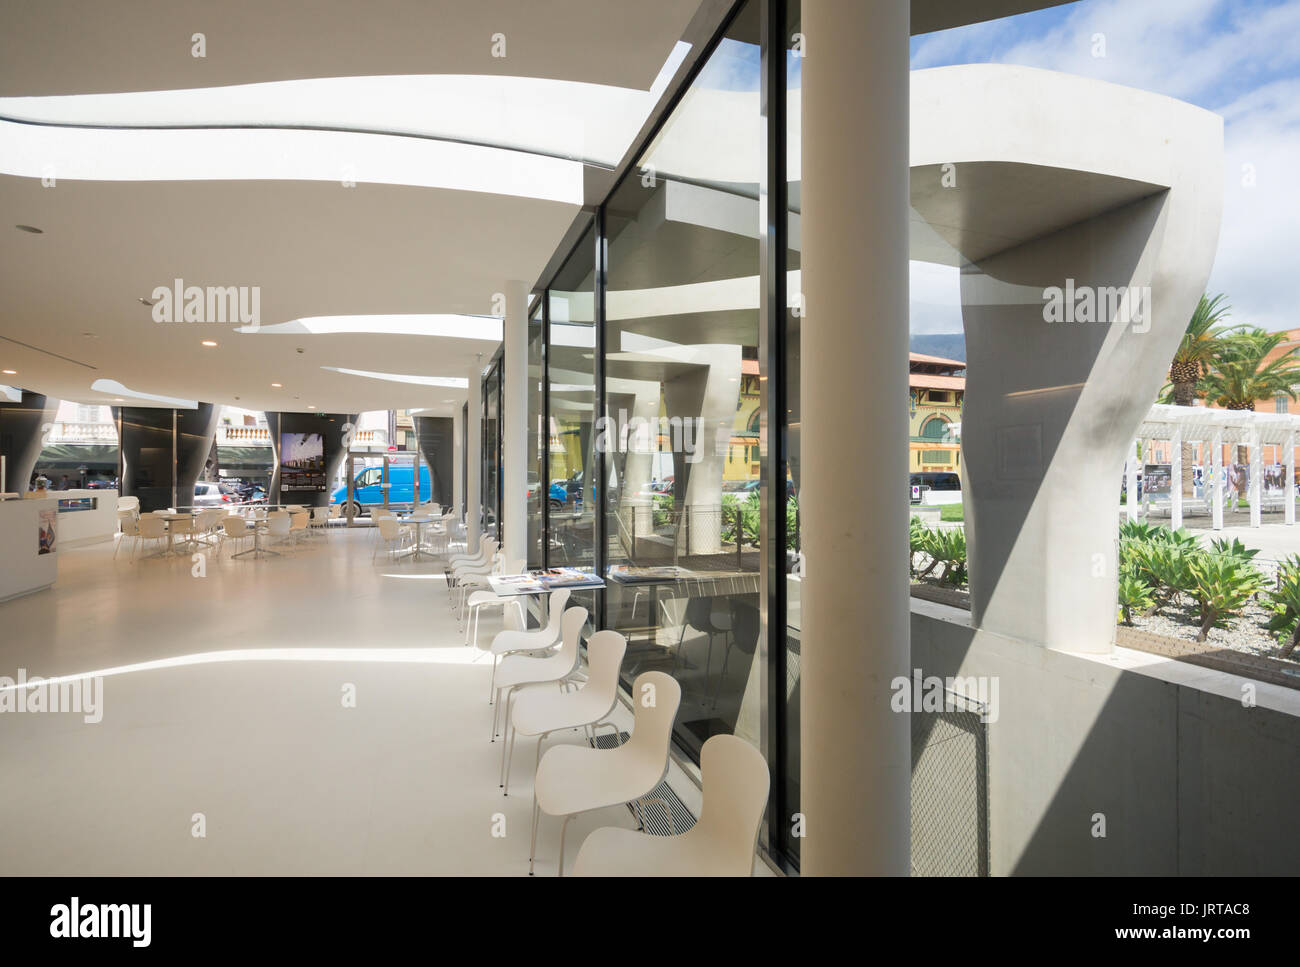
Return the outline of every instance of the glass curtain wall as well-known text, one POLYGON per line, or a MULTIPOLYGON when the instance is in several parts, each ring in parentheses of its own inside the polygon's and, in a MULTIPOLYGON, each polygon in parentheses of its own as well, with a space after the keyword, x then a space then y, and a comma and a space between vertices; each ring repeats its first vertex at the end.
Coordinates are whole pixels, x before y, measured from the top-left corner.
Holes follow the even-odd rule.
MULTIPOLYGON (((595 224, 584 233, 548 291, 548 318, 549 334, 547 386, 549 402, 549 434, 546 477, 549 483, 549 529, 548 566, 596 567, 596 531, 593 494, 603 490, 595 478, 596 355, 595 306, 595 224)), ((594 618, 596 612, 589 601, 578 601, 589 608, 594 618)))
POLYGON ((528 427, 527 452, 531 465, 527 472, 528 506, 527 566, 533 569, 545 567, 545 516, 547 508, 549 484, 545 463, 547 440, 545 398, 545 344, 544 301, 539 299, 528 320, 528 384, 527 389, 528 427))
POLYGON ((646 669, 664 670, 680 681, 684 695, 673 733, 678 749, 695 760, 712 734, 735 733, 760 747, 773 770, 773 791, 761 842, 789 869, 797 868, 799 665, 799 198, 799 6, 784 0, 751 0, 737 5, 686 90, 547 286, 542 320, 530 319, 530 453, 538 452, 544 497, 530 487, 530 545, 534 563, 598 567, 608 580, 603 600, 574 598, 592 611, 594 625, 620 630, 629 638, 624 684, 646 669))
POLYGON ((759 184, 763 155, 760 97, 759 2, 745 4, 669 119, 605 206, 609 253, 605 331, 608 432, 602 436, 612 471, 606 530, 610 536, 607 623, 630 638, 623 673, 627 682, 645 670, 663 670, 678 678, 683 694, 675 738, 693 757, 713 734, 734 733, 760 744, 761 685, 758 665, 760 567, 759 310, 759 184))
POLYGON ((491 365, 483 385, 483 418, 482 433, 483 474, 481 492, 481 509, 483 521, 483 534, 496 540, 501 541, 499 504, 501 489, 501 393, 502 360, 499 354, 491 365))

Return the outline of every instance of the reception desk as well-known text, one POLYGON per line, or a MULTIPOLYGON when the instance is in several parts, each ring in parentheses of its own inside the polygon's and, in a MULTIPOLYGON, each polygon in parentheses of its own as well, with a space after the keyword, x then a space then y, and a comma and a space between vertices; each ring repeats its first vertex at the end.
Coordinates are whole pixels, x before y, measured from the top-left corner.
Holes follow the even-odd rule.
POLYGON ((117 512, 118 494, 116 490, 96 489, 53 491, 50 495, 58 501, 58 542, 61 547, 67 548, 103 542, 113 539, 118 527, 117 512))
POLYGON ((51 587, 56 580, 59 539, 59 524, 58 501, 53 498, 0 500, 0 602, 51 587))

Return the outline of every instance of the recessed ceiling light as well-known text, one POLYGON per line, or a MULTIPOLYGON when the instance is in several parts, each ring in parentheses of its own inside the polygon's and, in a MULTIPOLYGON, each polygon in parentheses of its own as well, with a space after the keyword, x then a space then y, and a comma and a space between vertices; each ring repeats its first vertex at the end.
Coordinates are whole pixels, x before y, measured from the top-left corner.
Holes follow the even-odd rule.
POLYGON ((116 402, 124 402, 124 399, 119 397, 120 398, 114 398, 115 403, 116 402))
POLYGON ((43 230, 39 228, 29 225, 19 224, 14 227, 22 231, 33 234, 44 234, 43 230))
POLYGON ((311 409, 316 409, 316 406, 314 405, 309 405, 308 408, 311 409))
POLYGON ((17 375, 17 371, 10 369, 5 369, 1 371, 4 375, 17 375))
POLYGON ((270 385, 274 388, 282 388, 282 384, 277 382, 274 382, 270 385))
POLYGON ((215 347, 219 344, 215 341, 211 340, 203 340, 201 344, 205 347, 215 347))
POLYGON ((137 301, 143 305, 151 307, 155 305, 155 301, 143 297, 139 297, 137 301))

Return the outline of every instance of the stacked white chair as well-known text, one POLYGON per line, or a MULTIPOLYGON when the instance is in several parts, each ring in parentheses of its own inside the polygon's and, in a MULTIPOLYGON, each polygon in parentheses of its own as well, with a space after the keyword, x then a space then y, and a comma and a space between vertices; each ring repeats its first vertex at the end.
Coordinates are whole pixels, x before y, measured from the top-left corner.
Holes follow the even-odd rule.
MULTIPOLYGON (((471 568, 463 566, 456 571, 456 588, 458 596, 457 608, 458 620, 465 622, 468 597, 478 589, 486 589, 490 587, 490 577, 507 574, 503 550, 499 547, 489 563, 471 568)), ((511 562, 517 564, 522 569, 522 562, 511 562)))
POLYGON ((629 741, 610 750, 569 745, 550 747, 539 762, 534 785, 535 798, 528 873, 533 874, 537 835, 541 814, 562 818, 558 871, 563 876, 565 839, 568 823, 574 815, 611 806, 637 802, 650 794, 667 775, 670 735, 681 697, 680 684, 663 672, 651 671, 640 674, 633 683, 634 725, 629 741), (653 701, 644 700, 652 693, 653 701))
MULTIPOLYGON (((587 679, 580 689, 572 691, 535 687, 524 688, 516 698, 510 715, 508 750, 501 786, 508 796, 510 769, 515 738, 519 735, 537 736, 537 756, 535 766, 540 760, 543 742, 553 733, 571 729, 587 729, 593 740, 596 728, 608 718, 617 703, 619 676, 627 644, 625 636, 613 630, 603 630, 592 635, 587 644, 587 679)), ((566 644, 570 616, 582 611, 585 621, 585 609, 573 608, 564 613, 566 644)))
MULTIPOLYGON (((574 874, 582 876, 752 876, 759 829, 770 791, 769 768, 762 755, 746 741, 733 735, 719 734, 707 740, 701 750, 702 808, 698 821, 688 832, 673 836, 656 836, 622 828, 606 827, 595 830, 585 839, 575 862, 574 874)), ((516 704, 516 717, 522 705, 516 704)))

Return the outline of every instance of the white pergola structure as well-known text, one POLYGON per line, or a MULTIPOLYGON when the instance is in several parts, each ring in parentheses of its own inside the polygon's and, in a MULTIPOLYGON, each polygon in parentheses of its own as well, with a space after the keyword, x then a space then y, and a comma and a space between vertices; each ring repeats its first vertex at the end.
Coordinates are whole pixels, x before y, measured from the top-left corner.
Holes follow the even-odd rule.
POLYGON ((1171 473, 1170 506, 1171 526, 1176 529, 1182 525, 1185 507, 1182 491, 1182 444, 1201 442, 1209 452, 1212 470, 1209 500, 1214 530, 1223 529, 1224 473, 1221 447, 1225 444, 1247 446, 1250 457, 1248 489, 1251 527, 1260 527, 1264 498, 1263 487, 1262 446, 1274 444, 1283 448, 1287 482, 1280 499, 1286 525, 1295 524, 1295 445, 1300 433, 1300 415, 1275 414, 1155 404, 1138 429, 1126 463, 1127 516, 1129 520, 1137 519, 1141 511, 1137 499, 1137 441, 1168 440, 1171 445, 1171 473))

